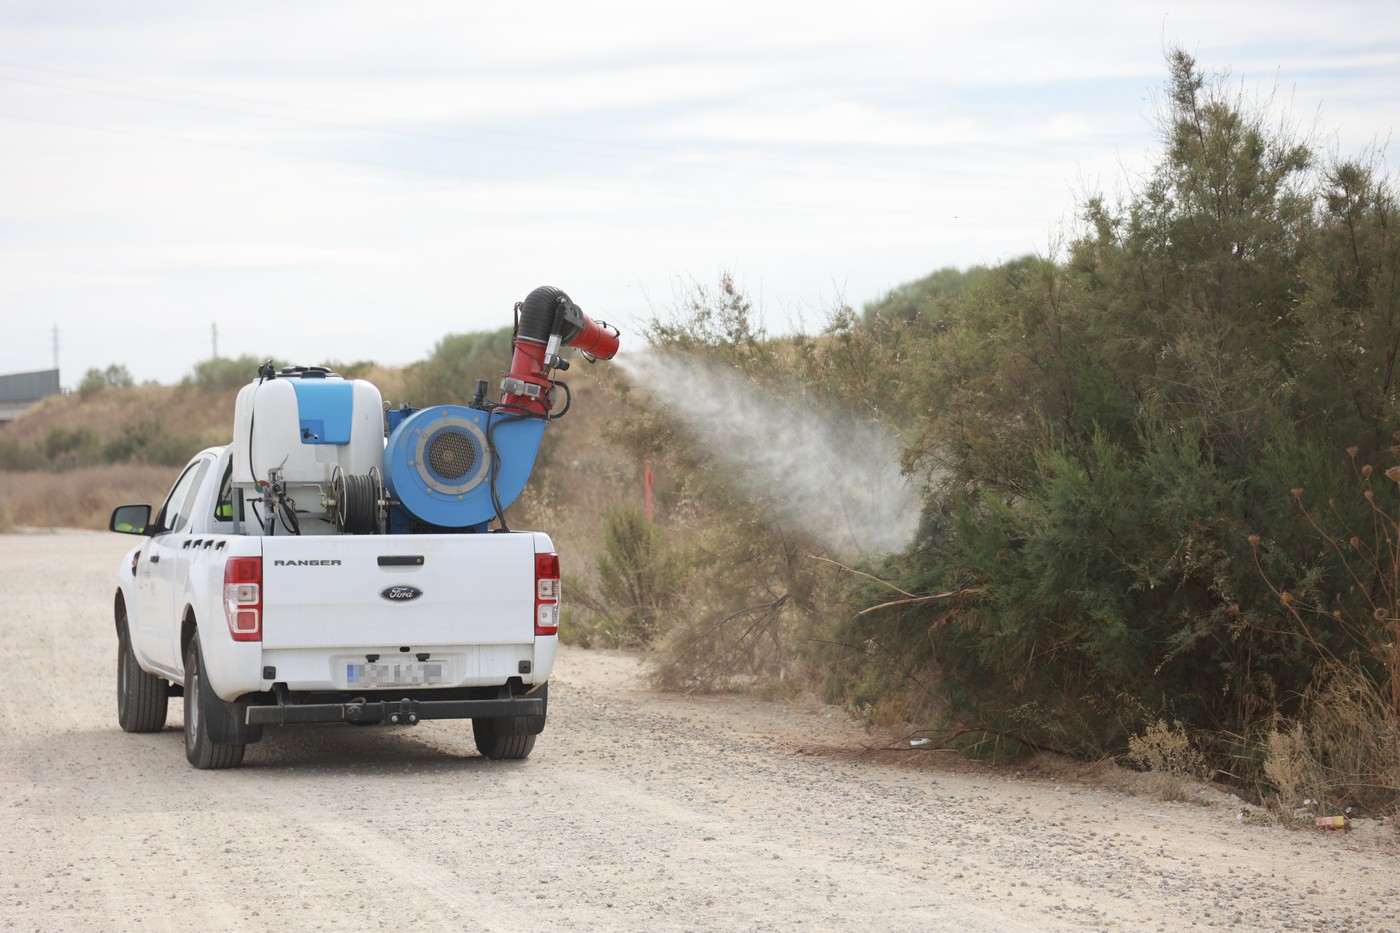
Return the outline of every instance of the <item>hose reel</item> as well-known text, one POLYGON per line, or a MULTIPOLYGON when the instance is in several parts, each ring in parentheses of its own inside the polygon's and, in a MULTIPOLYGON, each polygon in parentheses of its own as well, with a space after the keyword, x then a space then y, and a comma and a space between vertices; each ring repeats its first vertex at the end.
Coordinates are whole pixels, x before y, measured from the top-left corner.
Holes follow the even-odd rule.
POLYGON ((338 532, 344 534, 371 534, 379 531, 381 504, 384 500, 382 476, 378 467, 372 467, 368 474, 348 474, 338 465, 333 472, 330 497, 326 503, 326 509, 338 532))

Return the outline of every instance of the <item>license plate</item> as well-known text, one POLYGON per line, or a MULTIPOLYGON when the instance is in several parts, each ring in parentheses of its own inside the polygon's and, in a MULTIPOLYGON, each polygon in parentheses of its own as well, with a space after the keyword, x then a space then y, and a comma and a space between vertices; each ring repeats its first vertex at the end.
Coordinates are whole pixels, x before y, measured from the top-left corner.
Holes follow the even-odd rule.
POLYGON ((440 662, 413 662, 376 663, 352 663, 346 665, 347 687, 379 687, 434 686, 444 683, 444 664, 440 662))

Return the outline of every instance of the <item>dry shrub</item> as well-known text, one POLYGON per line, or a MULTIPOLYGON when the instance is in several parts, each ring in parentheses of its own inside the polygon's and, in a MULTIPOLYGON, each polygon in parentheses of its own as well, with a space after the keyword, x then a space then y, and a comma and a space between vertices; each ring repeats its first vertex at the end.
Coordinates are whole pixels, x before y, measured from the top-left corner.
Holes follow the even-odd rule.
POLYGON ((1305 697, 1298 717, 1287 729, 1273 731, 1268 737, 1263 771, 1286 815, 1310 800, 1338 813, 1351 806, 1354 812, 1378 813, 1394 809, 1400 800, 1400 718, 1376 684, 1362 674, 1336 666, 1305 697))
POLYGON ((60 473, 40 472, 0 472, 0 528, 7 515, 10 526, 62 528, 106 529, 113 507, 128 503, 148 503, 159 506, 179 472, 168 467, 130 464, 82 468, 60 473))
POLYGON ((143 425, 158 424, 163 433, 170 436, 196 435, 209 438, 209 443, 226 442, 232 433, 232 420, 235 392, 206 392, 190 387, 168 387, 156 385, 144 385, 121 389, 105 389, 84 399, 78 394, 51 396, 26 411, 6 428, 6 437, 23 444, 38 445, 54 429, 76 430, 82 428, 93 430, 103 442, 140 430, 143 425))
POLYGON ((704 514, 680 524, 674 536, 676 566, 685 568, 683 589, 657 642, 652 676, 661 689, 686 692, 749 689, 766 692, 791 690, 790 680, 805 688, 810 685, 810 642, 830 627, 830 614, 841 611, 841 572, 834 564, 813 558, 820 550, 806 537, 768 528, 752 515, 737 514, 728 525, 716 525, 704 514))
POLYGON ((408 401, 405 385, 404 369, 397 367, 389 367, 377 364, 370 364, 362 366, 345 366, 332 364, 332 368, 348 379, 363 379, 373 384, 380 392, 384 402, 397 404, 408 401))
POLYGON ((1187 798, 1187 783, 1207 780, 1212 775, 1202 751, 1196 747, 1180 721, 1169 724, 1160 719, 1141 734, 1129 737, 1127 759, 1155 777, 1157 794, 1167 800, 1182 800, 1187 798))
POLYGON ((794 621, 787 595, 776 596, 734 610, 728 601, 692 605, 684 617, 677 620, 661 648, 653 669, 653 681, 663 690, 688 692, 763 686, 774 679, 780 681, 788 677, 791 661, 786 648, 790 638, 783 637, 794 621))
POLYGON ((1295 722, 1284 729, 1271 731, 1267 738, 1263 770, 1265 777, 1275 790, 1278 807, 1276 811, 1286 818, 1302 805, 1304 800, 1316 799, 1324 780, 1322 770, 1310 750, 1310 740, 1302 723, 1295 722))

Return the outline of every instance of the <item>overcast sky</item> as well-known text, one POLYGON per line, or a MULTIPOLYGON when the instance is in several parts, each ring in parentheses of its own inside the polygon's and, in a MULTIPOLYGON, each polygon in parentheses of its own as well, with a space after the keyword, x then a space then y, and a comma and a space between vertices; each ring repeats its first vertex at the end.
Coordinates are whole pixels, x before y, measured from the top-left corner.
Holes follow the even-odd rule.
POLYGON ((137 380, 177 381, 217 346, 220 356, 271 355, 306 363, 368 359, 399 365, 425 357, 442 335, 509 325, 512 304, 541 283, 561 286, 588 312, 629 332, 653 313, 665 313, 694 282, 710 285, 729 271, 753 299, 770 331, 816 328, 840 301, 856 306, 945 265, 986 264, 1053 247, 1087 191, 1122 189, 1152 158, 1167 46, 1185 47, 1206 70, 1222 70, 1345 153, 1387 142, 1400 117, 1400 4, 1377 2, 964 3, 902 2, 509 3, 342 0, 207 2, 0 0, 0 374, 51 368, 56 331, 63 384, 74 387, 88 368, 123 363, 137 380))

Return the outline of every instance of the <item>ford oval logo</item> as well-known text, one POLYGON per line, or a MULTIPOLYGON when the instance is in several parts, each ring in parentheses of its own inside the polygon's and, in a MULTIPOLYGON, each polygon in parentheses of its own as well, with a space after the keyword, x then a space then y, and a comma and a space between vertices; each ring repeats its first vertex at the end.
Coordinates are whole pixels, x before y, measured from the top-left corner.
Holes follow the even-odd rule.
POLYGON ((396 585, 381 590, 379 595, 386 600, 397 602, 402 601, 410 601, 418 598, 423 595, 423 591, 414 586, 406 585, 396 585))

